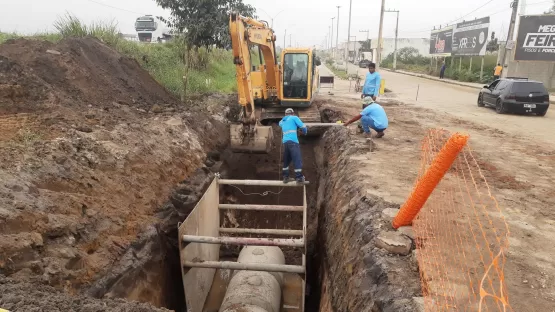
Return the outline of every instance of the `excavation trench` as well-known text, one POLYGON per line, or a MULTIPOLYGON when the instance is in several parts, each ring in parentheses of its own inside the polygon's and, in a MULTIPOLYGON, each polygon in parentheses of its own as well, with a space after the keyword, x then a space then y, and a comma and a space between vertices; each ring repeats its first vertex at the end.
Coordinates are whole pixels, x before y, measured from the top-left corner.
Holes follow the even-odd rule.
MULTIPOLYGON (((419 294, 418 275, 411 267, 410 257, 392 256, 375 248, 373 242, 379 228, 387 225, 380 212, 384 209, 399 206, 367 194, 357 181, 357 168, 349 163, 349 157, 371 152, 371 146, 364 142, 353 143, 345 129, 332 129, 319 138, 303 138, 301 142, 303 161, 303 172, 310 183, 307 187, 307 284, 304 311, 417 311, 411 299, 419 294), (388 269, 396 265, 393 276, 388 269)), ((281 155, 278 132, 275 150, 268 155, 233 153, 226 149, 209 153, 204 166, 188 179, 179 184, 158 216, 164 221, 142 234, 111 273, 98 280, 89 290, 89 294, 99 298, 119 297, 146 302, 177 311, 186 311, 177 240, 177 224, 185 220, 217 174, 224 178, 258 180, 276 180, 281 178, 281 155)), ((225 186, 220 188, 220 203, 303 206, 302 188, 282 188, 254 186, 225 186)), ((220 217, 221 228, 303 229, 302 213, 290 212, 222 211, 220 217)), ((302 251, 283 246, 287 264, 301 265, 302 251)), ((222 293, 209 295, 207 311, 218 311, 226 285, 217 285, 222 293)), ((220 260, 236 261, 240 247, 220 246, 220 260)), ((226 284, 225 277, 229 272, 217 272, 214 283, 226 284)), ((325 111, 331 122, 340 116, 330 111, 325 111)))

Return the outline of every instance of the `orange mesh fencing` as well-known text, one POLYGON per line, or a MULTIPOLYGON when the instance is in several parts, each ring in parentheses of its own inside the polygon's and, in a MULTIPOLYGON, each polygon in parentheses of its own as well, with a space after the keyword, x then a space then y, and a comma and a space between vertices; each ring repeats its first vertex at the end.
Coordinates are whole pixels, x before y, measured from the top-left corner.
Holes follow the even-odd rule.
MULTIPOLYGON (((450 168, 437 185, 412 223, 415 234, 417 256, 426 311, 514 311, 510 308, 504 273, 509 233, 508 225, 470 148, 466 145, 455 159, 450 168)), ((422 155, 420 173, 415 186, 422 184, 430 167, 436 163, 438 154, 444 154, 445 147, 451 137, 458 137, 442 129, 431 129, 422 143, 422 155)))

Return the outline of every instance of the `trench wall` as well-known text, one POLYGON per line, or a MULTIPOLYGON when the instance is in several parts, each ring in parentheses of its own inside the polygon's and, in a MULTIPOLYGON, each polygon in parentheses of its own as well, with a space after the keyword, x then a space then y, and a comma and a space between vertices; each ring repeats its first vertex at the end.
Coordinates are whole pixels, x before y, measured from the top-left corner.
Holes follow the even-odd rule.
POLYGON ((393 255, 384 250, 375 247, 375 240, 380 231, 391 227, 390 222, 382 217, 382 211, 387 208, 399 208, 399 203, 387 202, 372 194, 372 190, 363 189, 361 181, 365 178, 360 171, 359 161, 366 157, 373 157, 372 145, 365 141, 350 136, 347 128, 331 129, 324 136, 316 154, 323 155, 317 204, 319 211, 319 227, 318 238, 321 250, 320 283, 320 312, 350 311, 354 312, 373 311, 371 312, 386 311, 397 312, 420 311, 413 297, 419 297, 421 292, 418 273, 411 255, 405 256, 393 255))

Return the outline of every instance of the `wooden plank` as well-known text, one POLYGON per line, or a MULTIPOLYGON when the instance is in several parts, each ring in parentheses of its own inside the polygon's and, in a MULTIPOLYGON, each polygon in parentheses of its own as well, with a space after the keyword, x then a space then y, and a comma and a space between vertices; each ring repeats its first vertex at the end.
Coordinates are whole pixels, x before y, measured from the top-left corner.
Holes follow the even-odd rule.
MULTIPOLYGON (((215 261, 219 260, 219 245, 213 245, 193 243, 187 244, 179 240, 180 246, 180 258, 182 266, 182 278, 188 311, 193 312, 202 312, 202 310, 214 279, 215 269, 211 268, 193 268, 189 270, 184 270, 183 264, 196 259, 205 259, 211 261, 215 261)), ((179 227, 179 237, 186 235, 195 235, 218 236, 220 225, 218 203, 219 205, 219 186, 215 178, 203 196, 188 217, 179 227)))
POLYGON ((219 207, 221 209, 239 210, 262 211, 274 211, 295 212, 303 212, 303 206, 299 206, 277 205, 251 205, 231 204, 220 204, 219 207))
POLYGON ((235 228, 220 228, 220 233, 241 234, 256 234, 279 235, 303 236, 303 230, 293 230, 271 229, 257 229, 235 228))
MULTIPOLYGON (((305 247, 304 239, 285 239, 263 238, 228 237, 201 236, 193 235, 183 235, 181 238, 182 242, 212 244, 238 245, 243 246, 268 246, 291 247, 305 247)), ((206 259, 204 258, 197 258, 200 259, 206 259)))
POLYGON ((191 261, 183 263, 184 267, 199 268, 227 269, 236 270, 262 271, 271 272, 293 273, 304 274, 305 272, 305 267, 301 266, 291 265, 274 264, 258 263, 241 263, 237 262, 217 261, 208 261, 196 262, 191 261))

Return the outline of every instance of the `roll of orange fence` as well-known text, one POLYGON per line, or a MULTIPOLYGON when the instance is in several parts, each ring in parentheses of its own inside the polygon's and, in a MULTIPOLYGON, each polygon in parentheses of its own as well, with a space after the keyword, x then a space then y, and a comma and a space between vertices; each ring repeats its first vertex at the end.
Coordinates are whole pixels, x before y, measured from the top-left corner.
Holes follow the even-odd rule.
POLYGON ((429 167, 421 178, 417 183, 409 197, 393 220, 393 227, 396 229, 402 226, 410 225, 424 205, 431 194, 455 160, 468 141, 469 136, 461 133, 454 133, 442 148, 434 159, 429 167))

